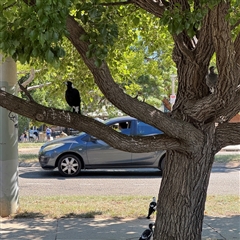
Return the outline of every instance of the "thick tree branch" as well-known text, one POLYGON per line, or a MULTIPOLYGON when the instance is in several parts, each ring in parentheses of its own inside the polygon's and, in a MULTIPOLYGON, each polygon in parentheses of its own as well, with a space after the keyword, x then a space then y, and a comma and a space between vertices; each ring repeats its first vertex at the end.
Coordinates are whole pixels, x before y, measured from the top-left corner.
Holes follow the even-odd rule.
POLYGON ((176 36, 174 36, 175 42, 178 46, 178 47, 186 58, 191 62, 196 64, 196 62, 194 54, 192 50, 193 50, 193 47, 189 40, 188 42, 190 43, 188 45, 185 43, 183 34, 183 33, 176 36), (190 45, 192 46, 189 46, 190 45))
POLYGON ((141 102, 135 99, 124 93, 122 89, 116 84, 112 78, 111 73, 105 61, 100 68, 97 68, 94 63, 94 59, 89 59, 85 56, 88 49, 88 43, 80 40, 80 36, 85 33, 84 29, 75 21, 73 17, 69 16, 67 20, 67 28, 69 32, 68 38, 76 48, 82 57, 83 60, 93 74, 96 83, 100 89, 109 101, 118 108, 125 112, 127 114, 137 118, 155 127, 164 131, 164 133, 173 138, 182 139, 190 144, 201 141, 202 137, 202 133, 196 129, 190 124, 186 122, 173 119, 168 116, 152 106, 148 105, 147 103, 141 102), (188 134, 184 135, 183 132, 187 131, 187 128, 191 133, 190 137, 188 134), (162 119, 160 123, 158 119, 162 119), (176 129, 173 132, 172 129, 176 129), (149 115, 151 117, 149 120, 149 115))
POLYGON ((189 101, 186 107, 185 113, 192 118, 200 122, 208 122, 212 121, 219 122, 226 122, 228 121, 235 115, 240 111, 240 94, 237 90, 237 94, 235 95, 234 104, 232 104, 232 102, 225 104, 223 100, 219 99, 216 95, 213 94, 201 99, 197 101, 189 101))
MULTIPOLYGON (((185 106, 184 112, 190 117, 200 122, 219 121, 227 121, 239 111, 239 95, 237 91, 238 85, 240 82, 240 68, 236 64, 235 58, 239 58, 239 50, 237 53, 236 49, 240 49, 238 37, 235 41, 235 51, 232 45, 231 34, 229 22, 225 18, 229 7, 227 3, 223 2, 209 12, 204 21, 204 25, 200 32, 204 34, 199 39, 196 52, 197 62, 202 63, 198 60, 210 61, 213 52, 216 51, 218 72, 218 83, 215 93, 197 100, 190 100, 185 106), (206 43, 209 44, 208 51, 202 47, 206 46, 206 43), (223 38, 223 32, 227 33, 223 38), (198 59, 198 54, 202 58, 198 59), (202 50, 202 54, 198 51, 202 50), (202 37, 206 38, 205 41, 202 37)), ((206 79, 202 79, 204 85, 206 79)))
POLYGON ((125 151, 140 153, 140 152, 157 151, 163 149, 169 149, 181 151, 186 151, 188 146, 182 142, 164 135, 153 136, 143 137, 137 137, 127 136, 120 133, 94 119, 67 111, 64 111, 59 109, 49 108, 32 101, 29 102, 8 93, 4 91, 0 90, 0 106, 9 110, 16 113, 35 120, 49 124, 54 125, 69 127, 76 129, 80 131, 84 131, 100 139, 104 137, 104 141, 115 148, 125 151), (12 102, 15 104, 8 104, 12 102))
POLYGON ((107 2, 109 3, 105 2, 99 4, 101 5, 106 6, 118 6, 132 4, 132 1, 131 0, 127 0, 127 1, 113 2, 107 2))
POLYGON ((212 19, 210 27, 211 27, 213 34, 213 43, 217 58, 216 57, 216 62, 218 70, 218 80, 217 93, 221 99, 226 102, 228 101, 232 101, 231 97, 234 98, 235 96, 234 94, 228 95, 235 90, 237 86, 237 81, 235 81, 238 73, 235 70, 236 66, 235 59, 235 51, 232 43, 230 26, 229 22, 226 18, 229 8, 229 2, 222 2, 216 6, 212 11, 212 19), (223 32, 225 33, 223 38, 223 32))
MULTIPOLYGON (((234 43, 235 55, 236 63, 239 69, 240 67, 240 33, 239 33, 236 38, 234 43)), ((240 80, 238 82, 240 85, 240 80)), ((238 75, 239 77, 240 79, 240 75, 238 75)))
MULTIPOLYGON (((158 3, 158 1, 148 0, 131 0, 131 2, 148 12, 152 14, 157 17, 162 17, 163 14, 165 9, 165 5, 164 7, 163 5, 158 3)), ((164 2, 167 3, 166 1, 162 1, 164 5, 164 2)))
POLYGON ((218 151, 224 147, 230 145, 235 145, 240 144, 240 133, 239 135, 240 129, 240 123, 223 123, 225 124, 220 124, 216 129, 216 134, 215 132, 216 140, 216 145, 217 151, 218 151))
POLYGON ((220 110, 218 112, 216 116, 217 116, 218 122, 225 122, 231 120, 231 118, 235 116, 236 114, 240 112, 240 88, 237 88, 236 91, 236 96, 234 100, 234 104, 230 103, 224 108, 223 108, 220 110))
POLYGON ((212 36, 212 32, 210 27, 209 27, 211 20, 210 14, 208 13, 203 20, 203 24, 199 32, 199 34, 197 44, 195 51, 195 54, 196 62, 199 64, 208 66, 213 54, 214 54, 214 50, 212 36))

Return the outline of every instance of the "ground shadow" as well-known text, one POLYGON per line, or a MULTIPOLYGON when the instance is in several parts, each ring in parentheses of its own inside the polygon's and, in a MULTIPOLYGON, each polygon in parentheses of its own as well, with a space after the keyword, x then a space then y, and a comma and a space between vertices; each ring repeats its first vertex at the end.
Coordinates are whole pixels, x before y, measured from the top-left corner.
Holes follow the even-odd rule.
MULTIPOLYGON (((110 170, 85 170, 81 171, 79 175, 71 178, 77 178, 81 179, 88 178, 123 178, 127 177, 136 178, 158 178, 162 176, 161 171, 153 169, 124 169, 114 170, 108 169, 110 170)), ((57 171, 46 171, 42 170, 39 168, 35 169, 35 170, 31 168, 32 169, 27 170, 24 172, 19 174, 19 177, 24 178, 43 178, 48 179, 46 178, 53 179, 51 178, 62 180, 70 177, 64 177, 57 171)))
POLYGON ((71 218, 48 219, 36 218, 25 218, 11 219, 3 220, 1 225, 1 239, 14 239, 27 240, 32 239, 51 240, 66 239, 71 240, 75 239, 82 240, 109 240, 107 239, 115 240, 132 240, 139 239, 142 233, 148 226, 150 220, 144 219, 111 219, 89 218, 77 218, 73 217, 71 218))
MULTIPOLYGON (((111 219, 89 218, 82 218, 76 215, 76 217, 54 219, 32 218, 5 219, 1 219, 1 239, 14 239, 27 240, 31 239, 52 240, 64 239, 95 240, 130 240, 139 239, 142 233, 147 227, 150 221, 146 219, 111 219)), ((239 239, 239 232, 240 234, 239 225, 240 215, 235 215, 237 216, 217 217, 205 216, 202 235, 202 239, 223 239, 221 240, 239 239)))
POLYGON ((217 216, 219 217, 211 216, 205 216, 204 219, 203 233, 202 237, 208 238, 211 234, 212 239, 214 237, 218 239, 230 240, 231 239, 239 239, 240 233, 240 215, 233 215, 231 216, 217 216), (205 232, 204 230, 205 227, 205 232))

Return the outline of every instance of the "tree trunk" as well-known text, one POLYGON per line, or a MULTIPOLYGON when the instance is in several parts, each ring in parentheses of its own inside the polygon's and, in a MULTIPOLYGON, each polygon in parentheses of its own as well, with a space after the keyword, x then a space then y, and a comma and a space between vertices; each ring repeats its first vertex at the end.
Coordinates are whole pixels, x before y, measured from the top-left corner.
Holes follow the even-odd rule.
POLYGON ((214 158, 214 132, 215 126, 211 126, 212 130, 208 130, 208 135, 205 131, 206 140, 203 147, 202 145, 202 151, 196 154, 181 153, 176 151, 168 151, 161 185, 158 198, 157 217, 156 222, 155 235, 154 239, 169 240, 181 240, 186 239, 197 240, 201 239, 202 226, 204 215, 204 207, 206 199, 208 183, 214 158))

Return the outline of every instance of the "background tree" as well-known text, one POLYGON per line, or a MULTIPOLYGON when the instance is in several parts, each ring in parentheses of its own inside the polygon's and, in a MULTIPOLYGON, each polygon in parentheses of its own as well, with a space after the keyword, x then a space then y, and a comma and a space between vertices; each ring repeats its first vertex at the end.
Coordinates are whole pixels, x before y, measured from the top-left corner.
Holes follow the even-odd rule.
MULTIPOLYGON (((36 120, 52 124, 61 125, 85 131, 103 140, 118 149, 135 152, 152 151, 163 149, 167 150, 167 157, 158 199, 155 239, 201 239, 201 233, 208 183, 215 154, 223 147, 227 145, 240 143, 240 123, 227 123, 240 110, 240 30, 239 2, 235 0, 192 0, 181 0, 159 1, 155 0, 103 1, 71 1, 65 0, 53 1, 4 1, 0 9, 3 14, 1 18, 1 35, 3 40, 0 45, 3 52, 23 62, 27 61, 31 62, 33 58, 49 62, 59 67, 59 59, 64 58, 63 43, 64 35, 68 38, 94 77, 94 82, 108 100, 116 107, 124 112, 156 127, 164 131, 164 135, 144 137, 128 137, 108 128, 101 123, 85 116, 81 116, 68 112, 40 105, 33 100, 25 101, 0 90, 0 105, 10 110, 36 120), (125 89, 114 81, 114 71, 117 67, 118 61, 128 49, 129 43, 142 39, 150 57, 166 43, 169 44, 169 38, 165 31, 165 25, 172 36, 173 46, 172 57, 176 65, 178 78, 178 88, 176 102, 171 114, 164 114, 155 107, 132 96, 127 94, 125 89), (215 55, 216 59, 215 65, 218 73, 218 81, 214 94, 210 94, 205 79, 210 63, 215 55), (166 36, 160 38, 162 31, 166 36)), ((141 82, 143 74, 135 79, 141 82)))
MULTIPOLYGON (((48 106, 69 110, 69 106, 65 103, 63 90, 65 81, 70 80, 74 82, 74 86, 81 91, 83 113, 95 117, 104 117, 115 116, 123 113, 107 100, 95 84, 91 73, 79 56, 78 52, 74 48, 66 39, 62 42, 65 50, 65 57, 60 60, 57 69, 46 63, 35 61, 30 65, 18 63, 18 78, 27 77, 31 69, 34 65, 35 71, 34 78, 28 86, 31 90, 31 94, 38 103, 48 106)), ((171 52, 172 48, 168 46, 157 51, 153 54, 148 52, 142 40, 137 39, 135 42, 130 42, 129 47, 125 52, 113 51, 109 54, 114 59, 118 59, 117 63, 111 66, 111 71, 116 82, 124 89, 126 93, 134 97, 138 95, 140 100, 143 100, 158 108, 162 105, 162 97, 170 94, 171 86, 169 74, 175 70, 172 60, 168 56, 171 52)))

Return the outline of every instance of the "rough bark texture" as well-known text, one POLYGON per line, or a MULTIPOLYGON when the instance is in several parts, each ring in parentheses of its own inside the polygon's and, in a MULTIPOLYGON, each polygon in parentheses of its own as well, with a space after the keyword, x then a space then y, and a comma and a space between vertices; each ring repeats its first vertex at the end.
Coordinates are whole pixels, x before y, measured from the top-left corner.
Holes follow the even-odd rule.
POLYGON ((207 188, 211 171, 212 164, 214 160, 214 135, 215 127, 212 123, 208 128, 203 130, 206 134, 204 144, 201 151, 197 154, 183 154, 176 151, 168 151, 167 156, 167 162, 166 162, 159 194, 158 198, 158 202, 156 226, 156 239, 166 240, 185 239, 190 239, 201 240, 201 235, 204 213, 204 209, 207 192, 207 188))
MULTIPOLYGON (((87 131, 91 134, 102 139, 114 147, 127 151, 142 152, 144 148, 152 151, 163 149, 167 149, 167 158, 158 200, 156 228, 154 239, 169 240, 200 240, 208 182, 215 154, 224 146, 232 144, 240 144, 240 124, 227 122, 240 111, 240 66, 240 33, 236 37, 234 43, 231 37, 232 27, 227 20, 226 15, 231 1, 220 1, 218 5, 208 11, 193 41, 184 31, 178 35, 173 35, 175 46, 173 53, 173 57, 178 70, 178 85, 177 98, 171 115, 165 114, 151 106, 127 95, 123 91, 113 80, 106 62, 98 69, 94 64, 94 59, 87 59, 86 54, 89 42, 81 42, 80 38, 85 32, 75 19, 69 16, 67 20, 68 37, 94 76, 95 82, 106 97, 110 101, 117 107, 128 114, 163 130, 165 134, 163 136, 142 138, 124 136, 106 127, 102 124, 94 120, 68 112, 44 107, 32 101, 23 101, 0 90, 0 106, 30 118, 50 124, 61 125, 87 131), (210 61, 214 53, 216 53, 216 64, 219 75, 219 80, 214 94, 210 94, 205 81, 210 61)), ((187 0, 158 1, 146 0, 129 0, 128 4, 134 4, 159 18, 163 15, 165 8, 171 9, 178 2, 184 11, 190 8, 187 0)), ((195 0, 195 7, 199 6, 199 1, 195 0)))

